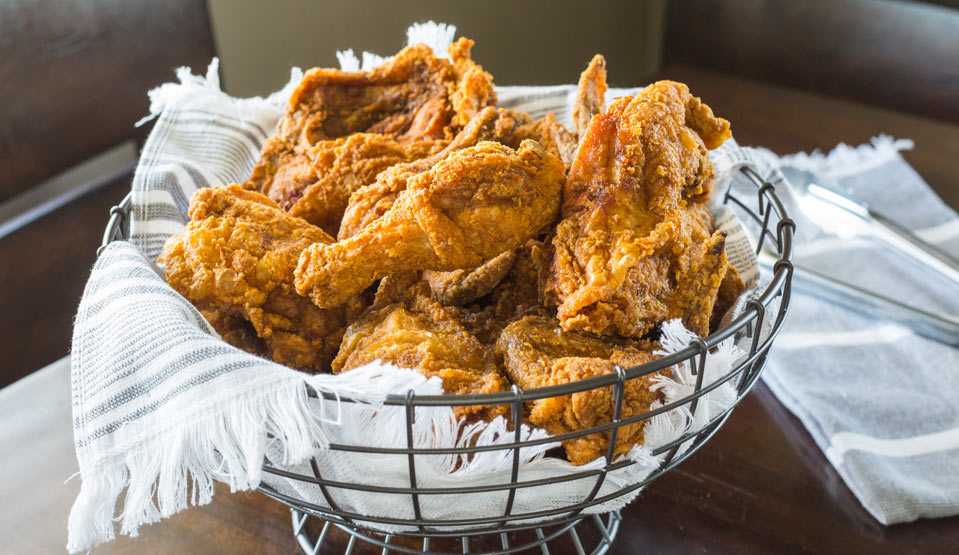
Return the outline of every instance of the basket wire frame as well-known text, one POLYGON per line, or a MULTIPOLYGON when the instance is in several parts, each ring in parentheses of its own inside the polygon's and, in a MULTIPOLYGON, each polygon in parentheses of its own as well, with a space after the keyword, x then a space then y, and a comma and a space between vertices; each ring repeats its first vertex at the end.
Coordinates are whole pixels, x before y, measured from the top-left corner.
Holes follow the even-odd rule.
MULTIPOLYGON (((581 516, 584 510, 642 488, 689 457, 722 426, 732 409, 756 382, 766 362, 768 351, 786 316, 791 294, 793 236, 796 224, 790 219, 772 184, 763 180, 754 170, 746 166, 739 171, 756 187, 756 211, 734 193, 731 185, 722 202, 737 206, 737 214, 753 220, 759 227, 756 254, 765 246, 777 254, 770 282, 762 292, 747 302, 741 315, 706 338, 698 338, 681 351, 633 368, 616 367, 610 374, 566 384, 526 390, 514 386, 507 392, 467 395, 417 395, 411 390, 405 395, 390 395, 383 404, 403 407, 406 419, 406 448, 392 448, 331 443, 328 449, 357 453, 405 455, 408 459, 409 487, 340 482, 323 477, 315 457, 310 462, 312 477, 284 470, 265 462, 262 470, 270 474, 318 486, 327 506, 323 506, 284 494, 263 483, 259 490, 291 508, 294 533, 305 553, 317 553, 331 525, 351 534, 346 553, 352 552, 356 538, 398 553, 429 553, 429 538, 461 538, 463 553, 469 553, 469 538, 493 534, 501 537, 503 549, 484 553, 508 553, 539 547, 542 553, 549 553, 548 543, 564 533, 571 535, 576 552, 585 553, 575 530, 591 523, 601 529, 601 539, 593 553, 605 553, 619 529, 619 511, 608 513, 605 521, 597 515, 581 516), (646 420, 686 404, 694 412, 701 397, 728 382, 735 385, 738 399, 696 431, 690 431, 653 451, 654 455, 666 454, 662 463, 643 480, 606 495, 598 495, 609 472, 635 464, 627 459, 612 460, 618 428, 646 420), (412 430, 417 407, 497 405, 508 405, 515 435, 511 444, 459 447, 414 447, 412 430), (531 401, 611 386, 615 401, 613 420, 608 423, 536 440, 521 441, 524 405, 531 401), (492 450, 512 450, 511 480, 504 484, 431 488, 418 486, 415 455, 467 454, 492 450), (564 477, 519 481, 520 449, 607 431, 611 434, 604 467, 570 473, 564 477), (642 414, 622 418, 622 406, 626 382, 687 361, 697 376, 693 394, 642 414), (420 506, 420 495, 461 494, 506 490, 507 500, 500 516, 457 519, 423 518, 420 506), (595 483, 584 500, 571 506, 520 513, 513 512, 517 489, 594 477, 595 483), (358 514, 341 508, 333 490, 346 490, 410 496, 414 514, 412 519, 358 514), (703 384, 704 368, 710 349, 737 333, 751 339, 746 357, 722 377, 707 385, 703 384), (416 528, 404 535, 424 538, 421 551, 389 544, 390 534, 375 528, 376 523, 416 528), (507 533, 533 529, 537 538, 518 547, 508 546, 507 533), (326 521, 317 540, 308 538, 305 523, 313 517, 326 521), (760 338, 766 319, 773 318, 769 334, 760 338), (679 455, 680 446, 691 441, 689 448, 679 455), (770 311, 770 304, 778 297, 781 301, 770 311), (560 532, 547 532, 548 527, 559 527, 560 532), (385 535, 386 540, 376 539, 375 535, 385 535)), ((128 194, 121 204, 112 208, 100 251, 113 240, 127 238, 132 196, 128 194)), ((340 402, 354 402, 341 397, 340 402)))

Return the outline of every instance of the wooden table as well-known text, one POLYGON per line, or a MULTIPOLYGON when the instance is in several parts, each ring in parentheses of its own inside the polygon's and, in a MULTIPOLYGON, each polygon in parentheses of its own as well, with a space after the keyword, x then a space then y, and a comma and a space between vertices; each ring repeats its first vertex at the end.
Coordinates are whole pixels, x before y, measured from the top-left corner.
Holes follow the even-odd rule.
MULTIPOLYGON (((667 552, 890 552, 959 553, 959 517, 882 527, 865 512, 803 428, 760 382, 729 418, 724 427, 694 456, 653 484, 623 512, 624 521, 612 553, 667 552)), ((916 150, 904 156, 954 208, 957 204, 957 162, 959 127, 682 67, 665 70, 664 76, 686 81, 723 116, 731 120, 740 144, 763 144, 780 153, 816 148, 828 149, 839 141, 858 144, 881 132, 916 140, 916 150)), ((80 487, 77 479, 64 483, 77 469, 72 443, 68 362, 64 359, 0 391, 0 551, 14 553, 64 552, 68 511, 80 487)), ((96 549, 94 553, 295 553, 288 509, 258 493, 231 494, 220 486, 211 505, 189 509, 161 523, 144 527, 136 540, 125 537, 96 549)), ((337 532, 336 541, 344 547, 346 535, 337 532)), ((355 553, 380 553, 371 548, 358 548, 355 553)))

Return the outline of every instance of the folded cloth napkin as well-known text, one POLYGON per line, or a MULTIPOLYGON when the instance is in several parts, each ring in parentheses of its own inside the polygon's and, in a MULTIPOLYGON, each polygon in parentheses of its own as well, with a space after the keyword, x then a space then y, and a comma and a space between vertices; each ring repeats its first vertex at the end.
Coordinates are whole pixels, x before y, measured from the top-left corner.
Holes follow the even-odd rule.
MULTIPOLYGON (((219 90, 215 62, 204 79, 181 68, 179 81, 151 91, 151 112, 159 117, 143 149, 133 182, 130 241, 113 241, 98 258, 78 309, 71 357, 75 443, 83 485, 70 515, 68 549, 79 552, 114 536, 114 520, 120 521, 122 533, 134 535, 139 527, 211 499, 214 479, 227 483, 235 490, 253 489, 265 481, 276 490, 326 505, 319 489, 261 475, 264 457, 277 467, 309 474, 309 458, 316 455, 325 477, 343 482, 361 481, 393 486, 411 483, 407 456, 328 451, 331 442, 374 447, 405 447, 405 416, 401 408, 380 406, 387 394, 441 394, 441 383, 412 371, 376 365, 337 375, 305 375, 236 349, 220 340, 196 309, 167 285, 154 262, 166 239, 184 227, 190 195, 199 188, 244 181, 282 113, 285 100, 302 75, 296 71, 288 87, 269 98, 235 99, 219 90), (115 518, 117 499, 126 489, 123 514, 115 518), (307 395, 311 389, 335 399, 307 395), (362 402, 339 402, 345 396, 362 402)), ((605 500, 583 512, 602 513, 620 508, 640 492, 617 497, 619 490, 641 481, 662 463, 666 455, 652 452, 720 416, 738 398, 735 386, 727 381, 701 397, 694 412, 686 404, 653 416, 645 425, 644 443, 627 454, 634 464, 609 472, 596 496, 605 500)), ((509 483, 512 467, 511 451, 496 450, 472 457, 417 456, 417 482, 422 488, 509 483)), ((509 444, 514 436, 503 419, 462 429, 449 407, 418 407, 412 433, 415 447, 509 444)), ((499 517, 506 503, 507 490, 466 495, 419 495, 423 518, 499 517)), ((518 490, 512 507, 515 515, 562 508, 582 502, 597 482, 591 476, 518 490)), ((573 86, 497 89, 500 105, 540 115, 550 109, 567 122, 573 86)), ((412 517, 415 513, 410 497, 337 490, 336 502, 341 509, 368 516, 412 517)), ((518 480, 552 479, 606 465, 604 458, 576 468, 566 461, 541 456, 557 442, 521 449, 518 480)), ((716 205, 717 224, 728 233, 729 256, 750 284, 759 276, 743 230, 728 208, 716 205)), ((744 163, 764 163, 761 156, 730 141, 715 153, 718 191, 733 179, 733 168, 744 163)), ((702 383, 710 386, 745 355, 730 337, 707 356, 702 383)), ((698 380, 686 363, 658 381, 666 403, 688 396, 698 380)), ((453 37, 450 27, 434 25, 412 28, 411 41, 431 44, 440 54, 453 37)), ((684 349, 694 337, 677 320, 663 324, 661 343, 664 354, 684 349)), ((546 432, 523 427, 522 439, 543 438, 546 432)), ((356 67, 360 62, 350 53, 342 53, 343 67, 356 67)), ((629 94, 634 90, 612 90, 610 95, 629 94)), ((379 60, 364 54, 364 66, 379 60)))
MULTIPOLYGON (((959 514, 959 350, 917 335, 909 329, 831 304, 794 289, 789 316, 776 344, 763 377, 772 392, 801 420, 823 452, 868 512, 883 524, 959 514)), ((858 198, 952 256, 959 258, 959 220, 899 154, 900 149, 913 147, 911 142, 882 136, 856 149, 842 144, 829 154, 797 154, 779 159, 768 153, 775 163, 792 166, 838 180, 858 198)), ((818 228, 794 207, 789 212, 799 223, 794 260, 803 265, 917 307, 953 317, 959 314, 959 283, 950 283, 872 239, 843 237, 818 228)))

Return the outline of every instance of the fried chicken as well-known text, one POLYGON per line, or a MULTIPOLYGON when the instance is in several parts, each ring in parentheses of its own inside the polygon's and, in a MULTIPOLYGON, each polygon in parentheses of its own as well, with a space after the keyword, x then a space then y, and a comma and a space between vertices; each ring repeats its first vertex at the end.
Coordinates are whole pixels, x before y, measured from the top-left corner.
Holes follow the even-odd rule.
POLYGON ((549 152, 562 160, 566 169, 568 169, 574 158, 577 146, 576 138, 561 124, 556 119, 554 113, 550 112, 539 119, 525 124, 517 128, 513 138, 514 144, 518 144, 527 139, 537 141, 549 152))
POLYGON ((544 290, 558 303, 558 317, 564 329, 640 338, 663 320, 679 315, 690 330, 702 335, 708 334, 708 324, 717 290, 727 269, 722 232, 710 233, 702 212, 715 178, 707 147, 719 146, 730 135, 728 122, 714 117, 708 107, 690 95, 686 85, 663 80, 649 86, 634 97, 617 99, 604 114, 592 118, 570 171, 564 193, 563 216, 550 242, 549 271, 544 290))
POLYGON ((370 71, 348 72, 332 69, 314 68, 307 73, 292 95, 277 131, 264 145, 260 159, 244 187, 264 193, 282 206, 318 225, 334 236, 351 192, 373 180, 370 172, 424 156, 441 149, 449 138, 482 108, 496 103, 491 76, 469 58, 472 41, 464 38, 449 46, 450 60, 438 59, 427 45, 419 44, 406 47, 386 63, 370 71), (382 135, 386 145, 379 145, 370 152, 364 142, 323 145, 324 141, 332 141, 358 133, 382 135), (353 161, 369 157, 378 158, 372 164, 362 165, 352 176, 353 161), (316 159, 331 152, 344 158, 340 163, 316 159), (445 141, 441 144, 429 145, 431 141, 445 141))
POLYGON ((524 245, 512 251, 515 259, 508 273, 487 295, 479 299, 475 305, 459 307, 451 307, 465 328, 485 345, 492 345, 506 326, 519 319, 529 315, 552 316, 549 310, 540 303, 538 282, 541 264, 539 260, 543 245, 540 241, 531 240, 524 245))
POLYGON ((572 114, 574 125, 574 130, 578 140, 582 140, 593 116, 601 114, 605 111, 605 96, 607 88, 605 58, 598 53, 593 58, 585 71, 581 74, 576 92, 572 114))
MULTIPOLYGON (((586 333, 564 331, 555 319, 531 316, 516 321, 505 328, 496 343, 495 354, 512 382, 525 390, 574 382, 611 373, 617 364, 626 368, 650 362, 657 357, 650 352, 650 345, 622 340, 602 339, 586 333)), ((615 403, 613 387, 595 388, 569 395, 532 401, 528 405, 530 422, 554 435, 567 433, 609 423, 613 420, 615 403)), ((605 455, 610 439, 610 431, 604 431, 562 441, 568 458, 574 465, 581 465, 605 455)), ((650 389, 654 379, 652 374, 627 381, 624 390, 622 417, 626 418, 649 411, 651 403, 662 398, 650 389)), ((627 453, 633 445, 643 441, 643 421, 619 427, 613 456, 627 453)))
MULTIPOLYGON (((422 282, 417 283, 415 272, 404 275, 394 275, 384 279, 373 306, 362 318, 347 328, 338 354, 332 365, 334 373, 343 372, 377 360, 417 371, 428 377, 439 377, 447 394, 489 393, 507 390, 511 386, 497 368, 491 353, 464 329, 447 309, 429 298, 429 288, 422 282)), ((489 419, 506 412, 505 406, 463 406, 454 408, 455 415, 471 419, 489 419)))
POLYGON ((337 235, 343 214, 352 193, 363 186, 374 182, 380 173, 394 165, 412 162, 435 154, 443 150, 449 143, 445 140, 427 140, 417 141, 404 145, 385 135, 369 133, 356 133, 339 139, 322 141, 311 149, 312 167, 317 179, 288 210, 290 214, 304 219, 320 227, 332 236, 337 235))
POLYGON ((331 238, 320 229, 288 214, 263 195, 232 185, 228 187, 205 188, 196 192, 191 200, 189 215, 192 220, 181 233, 169 239, 159 260, 165 266, 167 282, 198 308, 225 340, 240 348, 295 368, 312 371, 325 370, 336 349, 344 324, 344 308, 321 309, 296 293, 293 283, 293 272, 301 252, 311 244, 332 242, 331 238))
POLYGON ((507 250, 514 248, 542 231, 554 221, 558 213, 564 174, 561 161, 534 142, 525 140, 517 151, 497 143, 485 142, 453 153, 428 171, 413 178, 387 213, 347 240, 330 245, 316 243, 302 253, 295 275, 296 291, 308 296, 320 307, 336 307, 382 277, 398 271, 431 269, 450 270, 475 267, 507 250))
POLYGON ((433 298, 438 302, 446 306, 455 306, 467 304, 485 295, 498 285, 511 269, 516 259, 516 252, 511 250, 502 253, 475 268, 454 270, 446 272, 429 270, 423 270, 422 275, 423 279, 429 284, 433 298))
POLYGON ((398 164, 379 174, 374 182, 359 189, 353 193, 343 216, 337 238, 341 241, 354 235, 369 223, 383 216, 389 209, 406 186, 409 179, 427 171, 437 163, 447 158, 452 152, 474 146, 482 141, 494 141, 512 145, 519 114, 510 111, 487 107, 476 114, 446 147, 440 152, 409 163, 398 164))

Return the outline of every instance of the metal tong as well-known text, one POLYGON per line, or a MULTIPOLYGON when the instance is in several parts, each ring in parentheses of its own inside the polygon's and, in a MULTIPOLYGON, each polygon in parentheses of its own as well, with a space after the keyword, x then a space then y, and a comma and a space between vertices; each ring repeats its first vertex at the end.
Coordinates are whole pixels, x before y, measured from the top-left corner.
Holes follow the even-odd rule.
MULTIPOLYGON (((805 215, 811 219, 817 219, 809 208, 811 203, 833 208, 827 212, 832 225, 842 229, 865 232, 921 265, 933 271, 959 292, 959 262, 915 236, 910 232, 856 199, 837 182, 809 172, 790 167, 783 167, 782 172, 789 181, 805 215)), ((857 310, 905 325, 921 335, 954 346, 959 346, 959 320, 928 312, 804 267, 794 263, 794 285, 803 291, 857 310)), ((771 267, 771 256, 761 253, 760 264, 771 267)))

